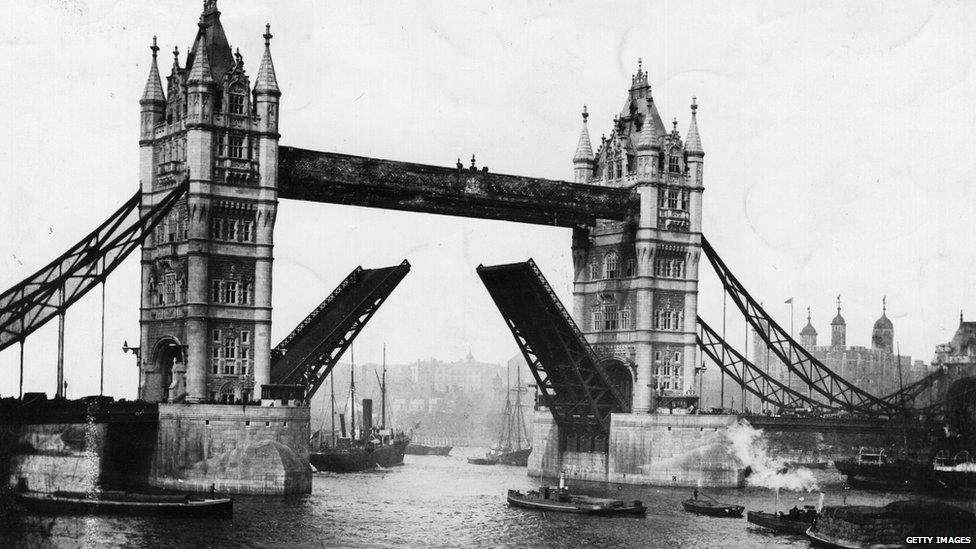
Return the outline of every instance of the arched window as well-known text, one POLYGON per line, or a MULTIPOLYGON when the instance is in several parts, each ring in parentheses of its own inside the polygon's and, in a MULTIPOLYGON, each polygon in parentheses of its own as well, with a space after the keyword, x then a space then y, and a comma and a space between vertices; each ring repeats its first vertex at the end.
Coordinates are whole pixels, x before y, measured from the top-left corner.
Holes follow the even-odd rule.
POLYGON ((598 261, 594 260, 590 265, 590 280, 598 280, 600 277, 600 265, 598 261))
POLYGON ((228 95, 229 99, 229 112, 232 114, 236 114, 241 115, 245 113, 245 98, 246 92, 241 86, 236 85, 231 87, 228 95))
POLYGON ((679 157, 674 155, 670 155, 668 159, 668 171, 671 173, 680 173, 680 164, 679 157))
POLYGON ((604 269, 606 278, 616 278, 618 274, 619 258, 616 252, 611 251, 606 254, 604 258, 604 269))

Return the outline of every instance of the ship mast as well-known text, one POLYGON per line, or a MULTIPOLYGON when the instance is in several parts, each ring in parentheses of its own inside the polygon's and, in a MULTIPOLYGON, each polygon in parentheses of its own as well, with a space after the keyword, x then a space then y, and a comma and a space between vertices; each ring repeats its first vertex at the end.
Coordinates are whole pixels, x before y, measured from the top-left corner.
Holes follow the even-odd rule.
POLYGON ((354 351, 354 347, 351 343, 350 347, 351 357, 351 362, 350 393, 351 408, 350 412, 351 416, 350 421, 350 437, 354 439, 355 437, 355 408, 356 404, 355 389, 355 370, 354 351))
POLYGON ((335 393, 334 380, 335 376, 330 374, 331 396, 331 416, 332 424, 331 433, 332 447, 336 447, 336 432, 335 428, 336 426, 335 421, 336 417, 335 410, 335 393))
POLYGON ((386 414, 386 372, 387 374, 386 365, 386 345, 384 341, 383 348, 383 364, 381 390, 381 429, 385 430, 386 414))

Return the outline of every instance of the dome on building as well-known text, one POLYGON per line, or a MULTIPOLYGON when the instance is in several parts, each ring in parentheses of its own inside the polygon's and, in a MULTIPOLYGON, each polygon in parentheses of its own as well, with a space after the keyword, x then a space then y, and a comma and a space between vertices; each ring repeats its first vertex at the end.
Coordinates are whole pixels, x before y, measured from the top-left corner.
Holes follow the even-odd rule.
POLYGON ((893 329, 893 325, 890 319, 883 313, 882 317, 877 320, 874 325, 874 330, 893 329))
POLYGON ((801 330, 800 335, 803 336, 814 336, 819 335, 817 331, 813 326, 808 319, 807 325, 801 330))
POLYGON ((845 320, 842 316, 838 310, 837 314, 831 322, 832 327, 833 326, 846 325, 846 321, 845 320))

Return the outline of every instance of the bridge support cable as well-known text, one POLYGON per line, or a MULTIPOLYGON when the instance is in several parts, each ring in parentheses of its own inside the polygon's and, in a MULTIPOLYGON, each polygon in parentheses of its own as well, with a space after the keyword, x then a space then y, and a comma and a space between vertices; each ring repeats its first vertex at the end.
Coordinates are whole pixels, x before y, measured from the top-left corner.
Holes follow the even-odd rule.
POLYGON ((152 207, 140 209, 141 192, 138 192, 98 227, 52 262, 0 295, 0 351, 24 339, 56 316, 63 316, 63 312, 105 279, 133 250, 137 248, 188 190, 188 183, 182 183, 152 207))
POLYGON ((749 324, 779 359, 796 375, 814 391, 823 396, 827 401, 847 411, 881 415, 892 415, 900 410, 899 406, 872 395, 838 375, 813 356, 790 336, 761 306, 749 293, 729 269, 703 235, 702 249, 718 276, 726 293, 730 296, 749 324))
POLYGON ((340 358, 366 324, 410 270, 410 264, 405 260, 400 265, 378 269, 364 269, 360 266, 353 270, 327 298, 321 303, 284 339, 271 351, 271 382, 276 385, 301 385, 304 389, 304 400, 309 400, 329 375, 340 358))
POLYGON ((697 342, 700 349, 730 378, 765 403, 784 409, 811 408, 822 413, 836 412, 838 409, 813 399, 787 386, 752 363, 730 345, 713 329, 698 316, 697 342))
POLYGON ((606 451, 612 413, 627 412, 629 408, 618 387, 613 384, 591 347, 532 259, 527 262, 493 266, 478 266, 477 272, 500 312, 527 362, 539 389, 543 403, 549 410, 561 431, 561 445, 574 438, 577 442, 577 449, 606 451))

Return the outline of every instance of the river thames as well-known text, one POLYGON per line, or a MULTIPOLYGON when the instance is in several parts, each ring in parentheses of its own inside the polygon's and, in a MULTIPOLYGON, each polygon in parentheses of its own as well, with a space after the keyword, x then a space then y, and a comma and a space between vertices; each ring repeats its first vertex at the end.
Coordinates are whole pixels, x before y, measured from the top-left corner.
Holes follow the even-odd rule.
MULTIPOLYGON (((314 474, 312 495, 282 497, 236 497, 234 518, 227 520, 91 517, 68 517, 53 519, 50 538, 11 539, 0 532, 0 547, 222 547, 537 547, 541 548, 606 547, 810 547, 805 538, 769 534, 741 519, 723 519, 698 516, 681 511, 680 501, 690 496, 688 489, 596 484, 570 484, 575 491, 624 499, 642 499, 649 508, 646 518, 604 518, 529 511, 507 507, 507 488, 528 489, 542 484, 541 480, 527 477, 525 467, 468 465, 465 458, 483 451, 471 448, 455 448, 449 457, 407 455, 402 467, 355 474, 314 474)), ((845 490, 839 475, 833 469, 814 472, 829 504, 868 504, 881 504, 906 497, 902 494, 845 490)), ((719 499, 745 505, 748 510, 771 510, 776 503, 775 493, 762 487, 708 491, 719 499)), ((816 503, 818 493, 784 492, 781 496, 782 507, 816 503)), ((954 502, 972 511, 971 502, 954 502)))

